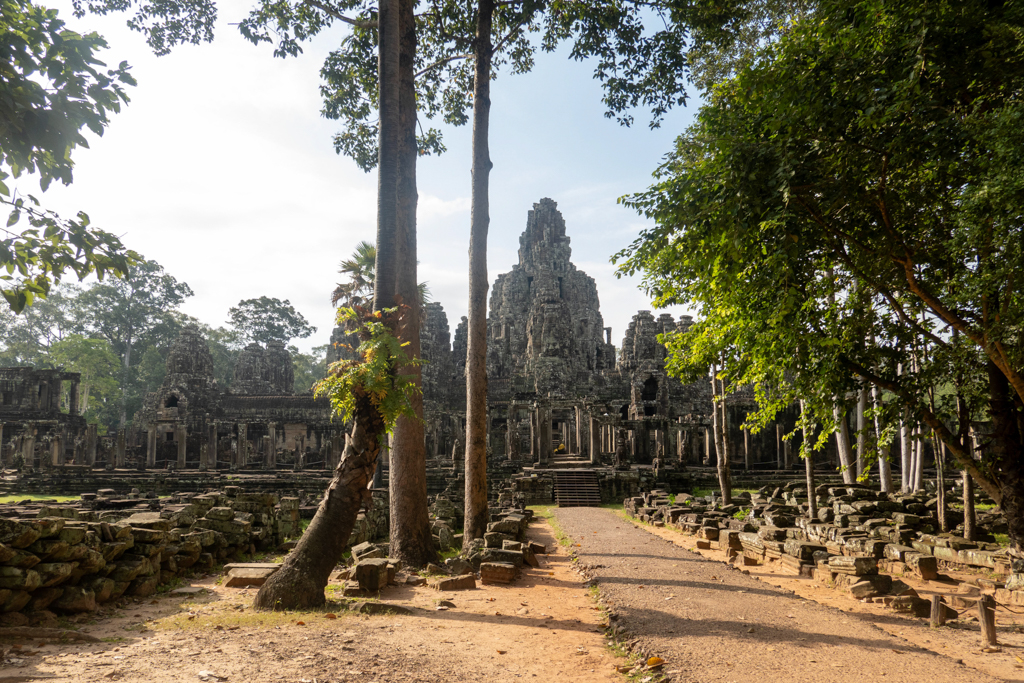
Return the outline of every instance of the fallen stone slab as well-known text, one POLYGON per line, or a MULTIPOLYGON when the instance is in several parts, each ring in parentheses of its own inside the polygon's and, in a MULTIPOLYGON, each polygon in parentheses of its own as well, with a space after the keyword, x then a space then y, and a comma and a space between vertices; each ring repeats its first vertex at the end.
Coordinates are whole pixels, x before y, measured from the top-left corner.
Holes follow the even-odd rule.
POLYGON ((441 577, 430 580, 429 583, 430 587, 442 591, 468 590, 476 588, 476 578, 472 573, 453 577, 441 577))
POLYGON ((515 581, 517 573, 516 566, 510 563, 489 562, 485 562, 480 564, 480 574, 482 583, 496 583, 509 584, 515 581))
POLYGON ((278 571, 282 565, 271 563, 262 565, 246 566, 235 566, 228 570, 224 584, 227 587, 237 588, 252 587, 258 587, 263 585, 269 577, 278 571))

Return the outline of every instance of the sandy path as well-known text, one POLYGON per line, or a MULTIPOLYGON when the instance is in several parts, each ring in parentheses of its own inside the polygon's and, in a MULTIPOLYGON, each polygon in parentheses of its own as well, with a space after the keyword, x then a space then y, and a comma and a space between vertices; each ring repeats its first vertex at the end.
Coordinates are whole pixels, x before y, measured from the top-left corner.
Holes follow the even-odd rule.
POLYGON ((476 590, 440 593, 425 587, 391 587, 380 600, 413 609, 410 615, 365 616, 335 610, 339 618, 331 619, 320 613, 255 614, 250 607, 254 591, 219 587, 213 577, 192 584, 209 589, 199 596, 165 596, 153 601, 130 601, 114 614, 82 627, 83 631, 115 642, 82 645, 23 643, 17 652, 10 651, 11 643, 0 643, 15 659, 0 667, 0 683, 47 679, 59 683, 106 683, 110 681, 169 683, 203 681, 199 672, 210 672, 231 683, 291 682, 430 683, 485 681, 495 683, 529 680, 604 683, 621 682, 598 625, 602 619, 564 548, 558 546, 549 526, 542 520, 531 525, 529 536, 550 549, 539 569, 527 569, 517 583, 507 586, 479 586, 476 590), (440 600, 449 600, 456 606, 438 610, 440 600))
POLYGON ((637 528, 609 510, 593 508, 563 508, 556 511, 558 522, 579 546, 573 548, 598 582, 602 594, 628 632, 639 638, 645 650, 666 659, 665 672, 677 681, 783 682, 808 681, 819 683, 876 680, 915 683, 937 679, 945 682, 988 683, 998 680, 959 664, 955 660, 915 646, 839 610, 813 603, 714 561, 707 560, 667 540, 637 528))

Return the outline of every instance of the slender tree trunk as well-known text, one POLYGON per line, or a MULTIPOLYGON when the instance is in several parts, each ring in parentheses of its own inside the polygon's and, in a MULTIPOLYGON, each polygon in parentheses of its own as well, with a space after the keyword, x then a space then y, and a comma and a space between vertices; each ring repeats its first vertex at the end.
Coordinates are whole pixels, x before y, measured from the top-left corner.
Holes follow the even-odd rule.
MULTIPOLYGON (((395 297, 409 309, 402 317, 396 334, 411 357, 420 358, 420 301, 417 272, 416 210, 418 201, 416 181, 416 109, 414 73, 416 49, 416 34, 412 0, 398 0, 400 50, 398 68, 399 81, 397 157, 398 161, 395 272, 395 297)), ((430 527, 426 475, 426 457, 422 394, 417 391, 411 399, 417 418, 399 417, 394 428, 389 460, 390 522, 390 555, 414 567, 424 566, 438 558, 430 527)), ((418 387, 421 383, 421 370, 418 365, 399 369, 403 375, 411 375, 418 387)))
MULTIPOLYGON (((805 460, 805 469, 808 500, 808 518, 813 520, 817 518, 817 504, 815 491, 816 487, 814 469, 814 459, 812 445, 813 429, 809 430, 805 425, 803 431, 803 445, 802 449, 805 460)), ((806 415, 806 403, 802 400, 800 401, 801 411, 801 418, 804 419, 806 415)))
POLYGON ((910 429, 908 421, 909 414, 909 410, 904 410, 903 418, 900 421, 900 427, 899 431, 900 437, 901 463, 901 491, 905 493, 911 491, 912 451, 912 447, 910 435, 910 429))
POLYGON ((852 452, 850 435, 848 426, 847 413, 841 397, 837 397, 833 407, 833 415, 838 427, 836 434, 837 449, 840 461, 843 480, 846 484, 854 484, 854 461, 852 452))
POLYGON ((923 428, 919 426, 915 431, 915 453, 914 460, 913 489, 915 492, 923 490, 924 486, 923 474, 925 453, 925 446, 923 428))
POLYGON ((317 608, 325 603, 324 590, 331 572, 341 559, 360 510, 370 499, 368 486, 374 471, 384 436, 384 421, 365 393, 358 396, 352 433, 347 435, 345 450, 313 519, 293 550, 287 555, 281 568, 266 581, 255 596, 254 607, 261 610, 291 610, 317 608))
POLYGON ((718 477, 723 499, 723 505, 731 504, 731 480, 730 457, 727 446, 728 438, 724 394, 724 381, 720 383, 717 377, 717 367, 713 366, 711 379, 714 403, 713 408, 713 428, 715 440, 718 477))
POLYGON ((379 111, 377 230, 374 272, 373 310, 378 311, 395 306, 398 194, 398 157, 400 133, 399 106, 399 0, 381 0, 379 12, 378 87, 379 111))
POLYGON ((977 533, 976 530, 976 513, 974 499, 974 489, 973 480, 970 474, 965 470, 962 471, 963 485, 964 530, 964 538, 969 541, 975 541, 977 533))
POLYGON ((881 390, 876 386, 872 386, 872 395, 873 407, 876 411, 873 419, 875 436, 875 442, 878 449, 878 454, 880 485, 882 492, 888 494, 893 492, 892 478, 890 458, 890 449, 888 445, 884 446, 881 445, 882 433, 881 418, 878 414, 877 409, 881 407, 881 390))
POLYGON ((866 386, 862 386, 858 393, 858 400, 856 413, 857 435, 856 474, 858 480, 863 476, 866 457, 868 439, 868 431, 865 413, 866 415, 868 400, 868 390, 866 386))
POLYGON ((469 294, 466 387, 467 396, 466 423, 464 530, 464 544, 483 538, 489 519, 487 500, 486 446, 487 430, 487 326, 486 315, 488 287, 486 253, 489 222, 489 175, 492 165, 489 155, 489 127, 491 60, 492 55, 491 28, 494 5, 493 0, 479 0, 478 7, 475 47, 472 197, 469 258, 469 294))
POLYGON ((947 515, 946 490, 946 485, 944 469, 945 459, 942 450, 944 446, 939 439, 933 432, 933 446, 935 450, 937 495, 936 514, 939 530, 944 533, 949 531, 947 515))

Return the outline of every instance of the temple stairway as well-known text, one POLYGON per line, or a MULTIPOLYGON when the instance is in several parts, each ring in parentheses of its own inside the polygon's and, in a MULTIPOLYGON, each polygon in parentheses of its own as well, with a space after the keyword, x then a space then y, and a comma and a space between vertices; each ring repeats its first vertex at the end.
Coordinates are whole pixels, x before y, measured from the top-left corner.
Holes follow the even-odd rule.
POLYGON ((553 470, 555 499, 559 507, 596 507, 601 505, 600 489, 596 473, 592 470, 586 469, 567 469, 565 470, 553 470))

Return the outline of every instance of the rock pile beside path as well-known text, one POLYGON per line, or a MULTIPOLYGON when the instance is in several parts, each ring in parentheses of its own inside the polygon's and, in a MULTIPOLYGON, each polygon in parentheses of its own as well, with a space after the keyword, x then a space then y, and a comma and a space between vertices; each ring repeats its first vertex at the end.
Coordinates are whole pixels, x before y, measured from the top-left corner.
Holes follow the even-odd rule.
POLYGON ((146 597, 185 572, 198 568, 208 569, 227 560, 279 545, 288 533, 299 528, 297 497, 278 500, 276 495, 234 491, 231 496, 225 493, 190 495, 178 503, 165 505, 158 511, 131 509, 100 512, 85 510, 72 506, 8 506, 2 511, 12 516, 0 518, 0 624, 16 625, 52 619, 52 612, 64 614, 95 611, 98 605, 125 596, 146 597))
MULTIPOLYGON (((813 520, 806 517, 806 489, 792 483, 769 494, 736 496, 732 505, 724 505, 713 496, 695 498, 684 493, 671 496, 661 489, 623 501, 626 514, 644 522, 671 527, 695 536, 697 547, 723 550, 747 566, 774 560, 793 573, 815 578, 849 590, 855 597, 883 601, 895 608, 926 616, 928 607, 923 600, 895 599, 906 594, 905 585, 891 578, 910 574, 924 580, 936 579, 942 569, 975 570, 986 574, 977 578, 981 589, 994 594, 999 602, 1024 606, 1024 573, 1016 572, 1006 548, 990 542, 972 542, 956 535, 935 533, 923 495, 888 495, 861 485, 824 485, 816 488, 819 516, 813 520), (850 557, 866 559, 850 564, 850 557)), ((993 514, 985 519, 989 534, 1006 523, 993 514)))

